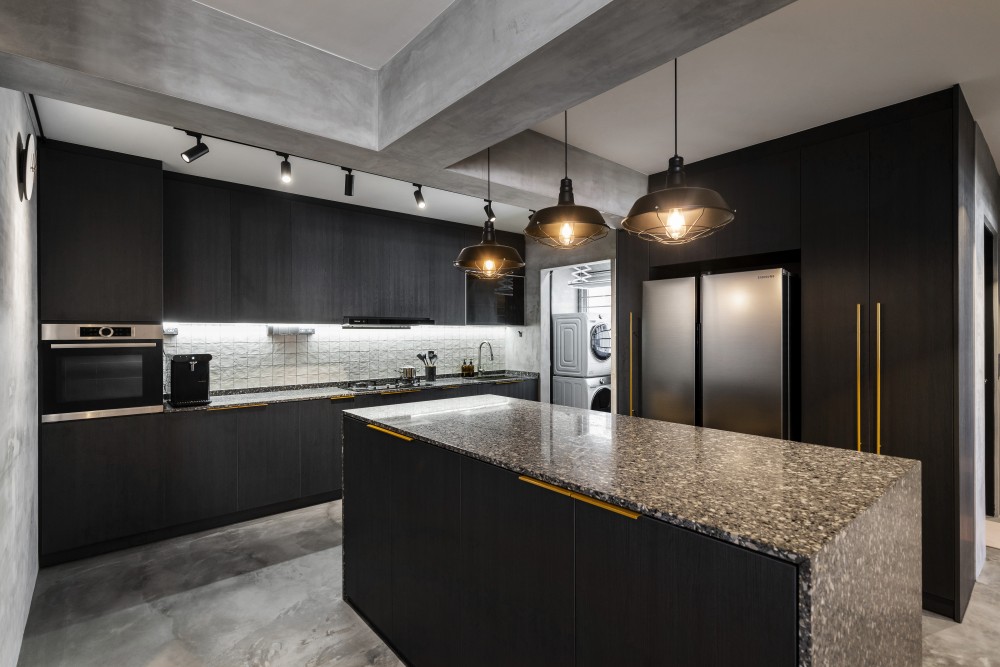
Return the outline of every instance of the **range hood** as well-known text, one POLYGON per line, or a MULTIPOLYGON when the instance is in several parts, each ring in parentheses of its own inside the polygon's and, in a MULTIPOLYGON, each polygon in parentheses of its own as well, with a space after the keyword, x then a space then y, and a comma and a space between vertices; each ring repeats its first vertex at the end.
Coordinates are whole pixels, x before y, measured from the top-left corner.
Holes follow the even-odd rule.
POLYGON ((434 325, 434 320, 430 318, 403 318, 381 317, 349 316, 345 316, 343 327, 345 329, 408 329, 412 326, 423 325, 434 325))

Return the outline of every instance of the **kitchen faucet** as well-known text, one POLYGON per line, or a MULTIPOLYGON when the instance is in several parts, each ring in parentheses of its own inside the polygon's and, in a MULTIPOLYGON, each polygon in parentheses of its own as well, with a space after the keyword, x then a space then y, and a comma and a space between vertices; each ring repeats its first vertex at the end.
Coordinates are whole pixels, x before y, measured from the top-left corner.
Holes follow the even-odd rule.
POLYGON ((482 377, 482 349, 483 345, 489 346, 490 361, 494 361, 494 356, 491 344, 487 341, 484 340, 479 344, 478 353, 477 375, 482 377))

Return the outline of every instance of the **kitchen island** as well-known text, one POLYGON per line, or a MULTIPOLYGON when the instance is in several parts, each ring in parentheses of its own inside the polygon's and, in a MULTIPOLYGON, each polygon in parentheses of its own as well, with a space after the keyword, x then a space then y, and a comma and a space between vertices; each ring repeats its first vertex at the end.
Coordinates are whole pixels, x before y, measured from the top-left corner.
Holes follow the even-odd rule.
POLYGON ((921 638, 920 469, 919 462, 772 439, 487 395, 344 411, 344 597, 407 662, 414 665, 917 665, 921 638))

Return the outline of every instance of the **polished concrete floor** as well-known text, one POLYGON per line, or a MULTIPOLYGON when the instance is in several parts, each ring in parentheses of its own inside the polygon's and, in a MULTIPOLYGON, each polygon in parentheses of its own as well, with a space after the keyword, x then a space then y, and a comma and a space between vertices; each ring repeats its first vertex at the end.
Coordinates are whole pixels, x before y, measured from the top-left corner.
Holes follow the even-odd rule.
MULTIPOLYGON (((341 599, 341 502, 336 502, 209 532, 193 535, 43 570, 39 577, 20 660, 19 667, 191 667, 195 666, 246 667, 401 665, 399 661, 341 599)), ((991 549, 963 625, 926 613, 924 620, 924 665, 1000 666, 1000 551, 991 549)))

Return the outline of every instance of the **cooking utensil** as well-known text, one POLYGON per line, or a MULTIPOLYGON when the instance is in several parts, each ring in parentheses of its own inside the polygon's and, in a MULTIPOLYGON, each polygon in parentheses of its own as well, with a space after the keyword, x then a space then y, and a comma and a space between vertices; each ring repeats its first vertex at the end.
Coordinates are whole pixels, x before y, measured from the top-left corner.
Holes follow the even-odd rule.
POLYGON ((422 361, 425 367, 426 367, 430 364, 428 364, 427 356, 422 353, 419 353, 416 355, 418 359, 422 361))
POLYGON ((407 380, 411 380, 415 379, 416 375, 416 371, 415 367, 411 366, 405 366, 398 369, 399 371, 400 379, 407 380))
POLYGON ((430 365, 435 366, 436 366, 436 361, 438 357, 438 355, 432 350, 431 349, 428 353, 428 357, 430 361, 430 365))

